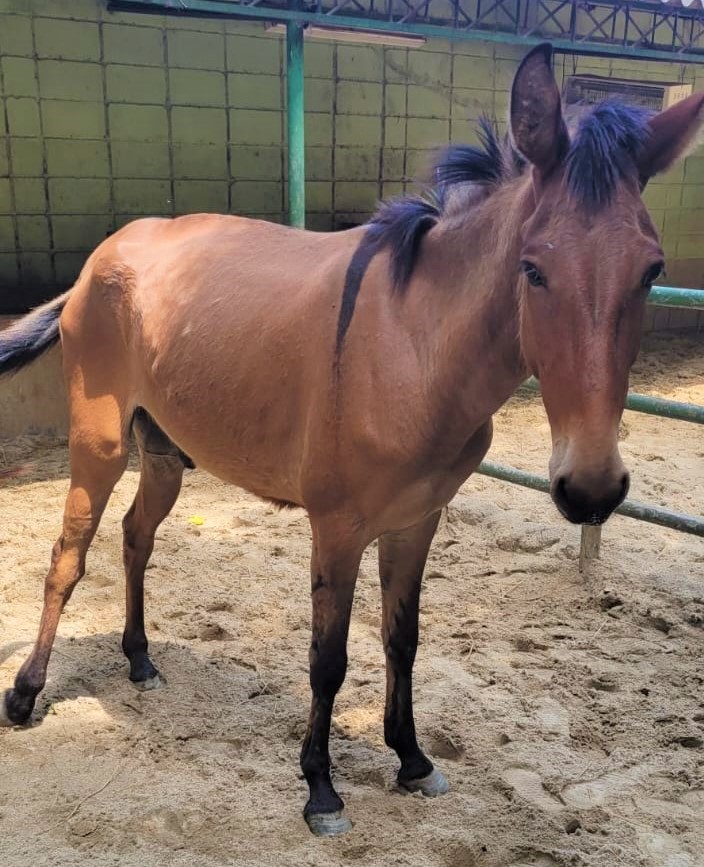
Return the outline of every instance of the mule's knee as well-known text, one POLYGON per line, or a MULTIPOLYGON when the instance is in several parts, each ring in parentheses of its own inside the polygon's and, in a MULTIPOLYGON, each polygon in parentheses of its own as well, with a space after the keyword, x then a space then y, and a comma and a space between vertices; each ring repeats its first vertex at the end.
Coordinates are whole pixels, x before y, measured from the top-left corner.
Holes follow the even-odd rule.
POLYGON ((322 643, 315 639, 311 643, 309 655, 311 688, 315 696, 324 700, 334 698, 344 682, 348 663, 345 642, 338 641, 322 643))

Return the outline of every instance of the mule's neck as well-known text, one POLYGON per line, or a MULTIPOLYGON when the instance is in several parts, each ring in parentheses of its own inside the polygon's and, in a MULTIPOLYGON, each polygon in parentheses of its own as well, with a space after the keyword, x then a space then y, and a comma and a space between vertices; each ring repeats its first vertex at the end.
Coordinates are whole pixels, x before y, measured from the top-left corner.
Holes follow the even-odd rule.
POLYGON ((484 423, 507 399, 527 375, 520 345, 520 309, 518 287, 522 226, 534 206, 530 179, 518 179, 465 211, 444 217, 426 238, 416 274, 409 289, 421 333, 416 334, 424 352, 430 384, 440 404, 438 412, 451 406, 459 421, 469 425, 484 423))

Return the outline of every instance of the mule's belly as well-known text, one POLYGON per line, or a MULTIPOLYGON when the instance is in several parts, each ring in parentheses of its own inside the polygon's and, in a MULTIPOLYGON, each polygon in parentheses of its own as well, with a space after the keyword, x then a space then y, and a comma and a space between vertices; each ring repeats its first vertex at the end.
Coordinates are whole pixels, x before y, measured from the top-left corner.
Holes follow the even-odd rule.
POLYGON ((180 404, 174 405, 160 398, 146 399, 141 402, 171 439, 191 458, 199 469, 203 469, 222 480, 242 488, 260 497, 301 504, 303 499, 299 479, 299 462, 294 455, 290 455, 287 443, 273 435, 271 429, 262 431, 263 443, 246 442, 237 430, 220 428, 212 423, 211 406, 208 402, 194 402, 187 406, 180 404))
POLYGON ((258 371, 238 359, 228 359, 228 370, 220 369, 220 355, 211 353, 204 347, 192 352, 187 347, 178 356, 163 352, 141 380, 137 402, 149 411, 163 430, 198 466, 225 481, 246 489, 259 496, 302 503, 301 479, 306 403, 304 395, 294 401, 291 391, 298 393, 298 389, 287 390, 286 380, 272 371, 266 376, 266 359, 262 358, 258 371))

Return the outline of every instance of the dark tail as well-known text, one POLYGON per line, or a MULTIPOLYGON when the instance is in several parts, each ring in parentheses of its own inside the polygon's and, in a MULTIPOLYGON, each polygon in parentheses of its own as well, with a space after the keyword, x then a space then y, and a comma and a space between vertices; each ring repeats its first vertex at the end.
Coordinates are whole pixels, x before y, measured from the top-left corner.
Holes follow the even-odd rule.
POLYGON ((70 293, 67 293, 35 309, 4 330, 0 331, 0 376, 15 373, 38 358, 60 340, 59 319, 70 293))

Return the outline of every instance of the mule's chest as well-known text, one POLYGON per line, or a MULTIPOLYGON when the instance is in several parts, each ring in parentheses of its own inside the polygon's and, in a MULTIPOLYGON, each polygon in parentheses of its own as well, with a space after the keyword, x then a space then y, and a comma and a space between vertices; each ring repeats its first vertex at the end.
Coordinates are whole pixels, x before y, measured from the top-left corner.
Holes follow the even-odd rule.
POLYGON ((400 529, 414 525, 447 505, 470 475, 474 472, 490 447, 492 435, 492 424, 490 419, 480 427, 460 448, 439 450, 434 454, 418 455, 415 460, 410 460, 402 473, 390 473, 380 478, 378 483, 372 483, 369 489, 370 495, 365 512, 379 515, 380 531, 400 529))

